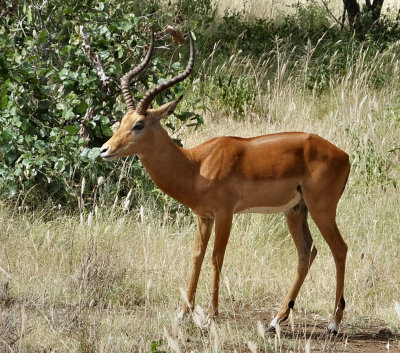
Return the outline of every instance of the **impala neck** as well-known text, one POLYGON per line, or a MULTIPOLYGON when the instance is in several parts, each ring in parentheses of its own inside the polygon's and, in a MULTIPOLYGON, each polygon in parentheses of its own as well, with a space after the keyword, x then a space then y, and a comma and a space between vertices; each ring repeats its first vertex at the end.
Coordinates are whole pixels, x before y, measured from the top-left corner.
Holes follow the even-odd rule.
POLYGON ((172 197, 185 205, 190 207, 190 202, 193 198, 194 189, 193 184, 196 170, 195 163, 191 160, 189 151, 176 145, 161 126, 156 130, 155 138, 152 142, 151 146, 139 155, 140 160, 153 181, 159 188, 172 197))

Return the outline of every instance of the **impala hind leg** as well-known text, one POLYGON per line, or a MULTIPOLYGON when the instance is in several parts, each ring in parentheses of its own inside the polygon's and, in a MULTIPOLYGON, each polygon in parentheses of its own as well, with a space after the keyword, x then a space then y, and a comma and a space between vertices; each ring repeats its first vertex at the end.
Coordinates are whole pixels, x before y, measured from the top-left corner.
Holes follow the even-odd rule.
POLYGON ((291 309, 294 305, 297 296, 306 276, 313 261, 317 253, 317 250, 314 245, 309 229, 307 221, 308 209, 302 200, 299 204, 285 213, 287 224, 298 252, 298 262, 297 271, 291 287, 283 302, 279 312, 270 324, 269 330, 273 331, 277 324, 287 319, 291 309))
POLYGON ((349 176, 350 166, 348 155, 342 153, 341 157, 338 155, 331 165, 323 167, 315 164, 310 170, 310 177, 304 180, 302 186, 301 185, 303 197, 311 216, 328 245, 333 255, 336 268, 336 296, 333 316, 333 320, 328 327, 329 332, 337 333, 342 319, 345 306, 344 294, 344 283, 347 246, 341 235, 336 223, 336 212, 338 203, 343 192, 349 176))
POLYGON ((214 219, 204 218, 197 216, 197 228, 195 240, 195 244, 193 258, 193 266, 188 288, 187 291, 187 301, 184 305, 182 311, 178 315, 178 319, 183 319, 188 312, 194 308, 195 294, 198 282, 199 276, 205 253, 209 240, 212 230, 214 219))
POLYGON ((331 250, 335 262, 336 270, 336 294, 333 318, 333 321, 329 324, 328 329, 330 332, 337 333, 342 319, 345 306, 344 294, 343 293, 344 287, 345 267, 347 251, 347 246, 341 235, 336 223, 336 211, 337 205, 343 191, 347 178, 348 174, 343 173, 342 183, 338 177, 336 183, 330 183, 331 187, 328 193, 317 184, 309 184, 303 186, 303 196, 311 216, 331 250))
POLYGON ((344 291, 345 264, 346 262, 347 246, 342 237, 336 223, 335 216, 335 212, 312 212, 310 208, 310 213, 313 219, 327 243, 333 255, 336 267, 336 291, 335 308, 333 316, 333 321, 328 325, 328 330, 333 333, 337 333, 343 316, 343 312, 345 308, 344 291))

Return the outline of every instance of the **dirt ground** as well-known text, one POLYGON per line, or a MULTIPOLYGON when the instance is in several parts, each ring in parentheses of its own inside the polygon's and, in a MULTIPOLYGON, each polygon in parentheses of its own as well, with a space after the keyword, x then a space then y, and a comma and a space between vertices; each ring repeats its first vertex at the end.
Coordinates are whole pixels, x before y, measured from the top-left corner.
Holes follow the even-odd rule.
POLYGON ((345 324, 343 325, 340 333, 336 336, 329 335, 326 331, 326 322, 314 324, 294 324, 294 331, 289 323, 281 328, 281 339, 285 339, 293 343, 296 348, 292 351, 307 351, 307 341, 309 341, 308 347, 310 352, 355 352, 366 353, 389 352, 400 352, 400 335, 392 332, 388 329, 376 323, 373 325, 365 327, 362 329, 351 327, 345 324))
MULTIPOLYGON (((266 339, 275 343, 275 352, 303 352, 307 353, 316 352, 344 352, 367 353, 393 352, 400 353, 400 328, 394 332, 384 322, 364 320, 363 324, 355 325, 347 324, 344 318, 338 335, 327 334, 327 328, 328 322, 323 318, 318 315, 310 313, 304 314, 304 320, 301 313, 295 313, 295 318, 289 317, 289 319, 280 326, 280 334, 266 332, 266 339)), ((251 321, 254 328, 254 319, 262 321, 264 327, 268 327, 270 321, 264 318, 268 316, 265 311, 259 311, 250 310, 241 312, 242 320, 249 326, 251 321)), ((262 347, 258 347, 257 352, 262 351, 262 347)), ((223 317, 222 320, 229 319, 229 317, 223 317)))
POLYGON ((300 323, 292 320, 281 325, 280 340, 283 342, 282 347, 282 352, 346 352, 369 353, 388 352, 400 352, 400 331, 394 332, 383 323, 377 322, 368 322, 364 327, 354 326, 343 323, 338 335, 331 335, 327 333, 327 321, 315 317, 313 321, 309 320, 300 323))

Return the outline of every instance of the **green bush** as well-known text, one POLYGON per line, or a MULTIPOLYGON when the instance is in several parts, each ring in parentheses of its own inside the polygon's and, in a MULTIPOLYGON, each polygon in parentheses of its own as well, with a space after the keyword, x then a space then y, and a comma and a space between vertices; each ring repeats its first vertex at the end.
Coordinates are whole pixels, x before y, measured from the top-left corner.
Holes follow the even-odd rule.
MULTIPOLYGON (((138 13, 138 4, 125 5, 120 1, 95 2, 91 1, 45 2, 41 8, 32 1, 26 1, 17 5, 11 1, 3 1, 6 14, 1 17, 0 38, 0 193, 7 198, 19 196, 35 201, 49 197, 56 202, 76 204, 79 195, 79 185, 84 177, 88 194, 95 189, 98 178, 111 176, 110 183, 116 185, 121 176, 111 171, 122 167, 122 160, 117 164, 103 161, 99 156, 99 148, 112 134, 112 127, 126 112, 125 105, 120 101, 119 77, 143 57, 145 48, 149 40, 145 33, 152 24, 158 30, 160 25, 153 22, 149 15, 154 5, 150 3, 138 13), (109 80, 107 85, 103 84, 83 48, 82 27, 89 36, 91 51, 99 56, 109 80)), ((137 99, 151 86, 162 80, 175 75, 183 69, 176 56, 157 50, 150 68, 136 78, 143 84, 132 86, 133 93, 137 99)), ((184 92, 186 84, 182 83, 156 98, 157 103, 161 104, 184 92)), ((122 193, 134 185, 133 178, 147 179, 135 166, 135 175, 127 176, 119 189, 122 193)), ((179 120, 201 123, 200 116, 188 112, 178 114, 179 120)), ((132 163, 139 165, 137 159, 131 159, 132 163)))

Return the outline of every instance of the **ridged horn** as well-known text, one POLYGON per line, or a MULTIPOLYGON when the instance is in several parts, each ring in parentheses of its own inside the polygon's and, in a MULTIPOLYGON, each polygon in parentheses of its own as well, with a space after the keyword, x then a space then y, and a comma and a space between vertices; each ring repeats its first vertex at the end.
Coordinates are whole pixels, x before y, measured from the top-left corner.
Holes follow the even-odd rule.
POLYGON ((160 84, 148 92, 146 94, 139 103, 137 107, 136 112, 141 115, 144 115, 153 99, 160 93, 165 90, 182 81, 188 76, 189 76, 192 71, 194 66, 195 54, 194 42, 191 34, 189 30, 188 34, 190 41, 190 55, 188 63, 184 72, 166 82, 160 84))
POLYGON ((154 32, 152 29, 151 35, 151 39, 149 47, 147 53, 145 57, 139 65, 129 71, 122 77, 120 81, 121 85, 121 90, 128 109, 129 110, 135 110, 134 101, 129 88, 130 84, 132 78, 137 75, 149 64, 152 54, 154 46, 154 32))

